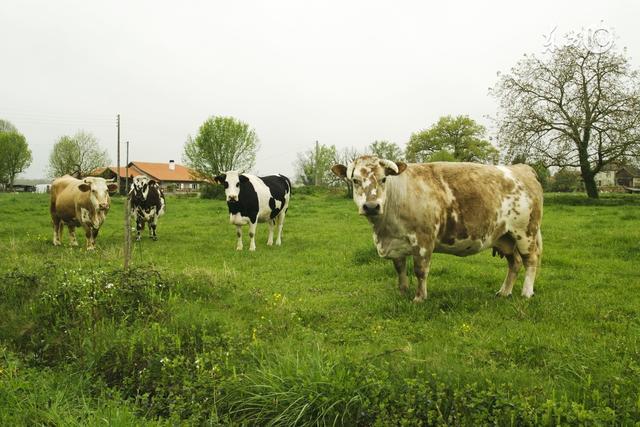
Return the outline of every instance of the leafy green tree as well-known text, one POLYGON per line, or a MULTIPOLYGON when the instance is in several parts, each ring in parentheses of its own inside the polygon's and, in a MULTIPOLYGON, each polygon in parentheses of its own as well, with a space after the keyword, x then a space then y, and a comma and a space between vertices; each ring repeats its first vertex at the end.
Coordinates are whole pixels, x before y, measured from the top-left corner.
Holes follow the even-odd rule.
POLYGON ((245 172, 251 169, 254 165, 257 151, 259 147, 259 140, 254 130, 246 123, 232 117, 212 116, 201 125, 195 138, 189 136, 185 145, 183 158, 186 164, 201 178, 212 180, 218 173, 234 170, 245 172))
POLYGON ((17 128, 10 122, 2 119, 0 119, 0 132, 18 132, 17 128))
POLYGON ((334 163, 338 153, 335 146, 329 146, 318 143, 315 147, 298 154, 295 164, 296 172, 296 180, 304 185, 311 185, 328 186, 336 182, 334 176, 330 169, 334 163))
POLYGON ((81 130, 72 136, 63 136, 58 139, 53 148, 49 158, 49 173, 50 177, 58 177, 67 174, 81 176, 83 177, 89 175, 98 168, 108 166, 110 160, 106 150, 103 150, 99 145, 95 136, 90 133, 81 130))
POLYGON ((437 123, 428 129, 412 134, 406 148, 406 159, 415 162, 425 162, 438 160, 489 163, 496 163, 498 159, 498 152, 485 137, 486 129, 467 116, 444 116, 439 119, 437 123))
POLYGON ((613 35, 600 31, 596 37, 596 32, 590 31, 568 34, 544 56, 527 55, 514 66, 509 73, 501 75, 492 92, 500 102, 499 125, 498 132, 500 144, 510 158, 521 154, 532 160, 539 160, 548 166, 579 168, 587 194, 592 199, 599 196, 594 176, 606 165, 640 150, 640 73, 632 69, 625 52, 616 51, 613 35), (601 36, 611 36, 609 41, 603 40, 601 36))
MULTIPOLYGON (((387 141, 382 140, 378 141, 375 141, 367 147, 367 152, 376 156, 379 158, 391 160, 404 160, 404 155, 402 150, 397 144, 387 141)), ((345 162, 340 164, 346 164, 345 162)))
POLYGON ((26 141, 25 137, 16 131, 12 130, 8 131, 0 131, 0 182, 8 187, 12 191, 15 177, 29 167, 32 161, 32 154, 26 141))

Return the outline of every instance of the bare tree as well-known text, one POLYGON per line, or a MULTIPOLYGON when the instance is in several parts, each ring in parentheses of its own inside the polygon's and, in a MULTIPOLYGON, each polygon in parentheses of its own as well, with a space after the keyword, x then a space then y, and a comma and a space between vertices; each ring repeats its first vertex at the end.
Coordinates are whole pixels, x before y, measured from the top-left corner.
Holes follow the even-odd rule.
POLYGON ((522 156, 530 162, 540 160, 547 166, 579 168, 588 197, 598 198, 598 191, 594 177, 607 164, 632 155, 640 143, 640 83, 638 71, 632 70, 624 50, 620 53, 616 51, 611 33, 597 30, 569 34, 545 56, 526 55, 509 73, 501 75, 492 93, 500 101, 500 112, 498 116, 498 133, 500 144, 509 157, 522 156))
POLYGON ((79 176, 85 176, 89 175, 97 169, 101 167, 108 167, 110 160, 106 150, 101 149, 95 136, 90 133, 83 131, 78 131, 74 136, 62 136, 56 142, 50 155, 49 164, 49 175, 52 177, 58 177, 67 174, 79 176))
POLYGON ((367 152, 376 156, 382 159, 386 159, 395 161, 404 159, 404 154, 402 149, 395 143, 383 140, 376 140, 367 147, 367 152))
MULTIPOLYGON (((331 165, 332 166, 336 164, 348 165, 362 154, 356 148, 352 147, 347 147, 335 152, 336 153, 331 165)), ((334 185, 341 183, 346 184, 347 190, 346 197, 353 197, 353 182, 349 179, 344 179, 338 178, 335 174, 331 173, 334 185)))

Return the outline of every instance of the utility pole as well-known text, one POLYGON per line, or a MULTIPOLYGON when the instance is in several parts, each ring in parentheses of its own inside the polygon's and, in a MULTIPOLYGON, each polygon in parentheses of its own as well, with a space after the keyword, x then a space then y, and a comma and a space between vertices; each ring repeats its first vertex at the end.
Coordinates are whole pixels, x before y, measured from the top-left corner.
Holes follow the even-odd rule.
POLYGON ((129 140, 126 143, 126 161, 125 170, 126 180, 125 189, 126 197, 124 205, 124 269, 127 273, 129 269, 129 264, 131 256, 131 244, 130 207, 131 201, 128 192, 128 178, 129 174, 128 170, 129 158, 129 140))
POLYGON ((121 184, 120 177, 120 114, 117 114, 117 163, 116 167, 117 181, 120 195, 121 194, 123 194, 121 187, 120 189, 121 184))
POLYGON ((315 173, 314 182, 315 186, 319 186, 319 144, 317 140, 316 139, 315 150, 315 164, 314 169, 315 173))

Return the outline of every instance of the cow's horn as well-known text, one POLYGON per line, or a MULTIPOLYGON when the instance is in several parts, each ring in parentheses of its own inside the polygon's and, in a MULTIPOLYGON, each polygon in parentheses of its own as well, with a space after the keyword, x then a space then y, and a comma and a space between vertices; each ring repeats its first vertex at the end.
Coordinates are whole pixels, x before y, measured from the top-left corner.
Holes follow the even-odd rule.
POLYGON ((395 162, 385 159, 380 159, 379 164, 385 168, 388 168, 392 170, 397 174, 399 172, 398 167, 395 162))

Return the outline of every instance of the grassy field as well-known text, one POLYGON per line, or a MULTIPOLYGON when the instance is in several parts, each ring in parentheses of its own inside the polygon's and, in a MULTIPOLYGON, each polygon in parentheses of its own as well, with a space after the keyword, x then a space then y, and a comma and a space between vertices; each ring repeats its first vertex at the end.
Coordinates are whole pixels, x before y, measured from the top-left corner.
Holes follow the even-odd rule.
POLYGON ((227 221, 226 207, 223 201, 168 197, 166 215, 160 219, 157 243, 147 238, 133 246, 133 270, 122 274, 122 199, 116 198, 93 253, 80 248, 69 248, 65 229, 62 247, 52 247, 47 195, 0 193, 0 425, 381 425, 510 425, 605 424, 632 425, 640 421, 640 198, 618 194, 593 202, 580 195, 546 195, 543 223, 544 256, 533 299, 521 299, 522 272, 509 300, 494 297, 506 273, 506 262, 486 252, 466 259, 435 254, 429 279, 429 299, 418 306, 397 292, 392 262, 377 258, 368 223, 356 214, 354 203, 336 193, 294 194, 284 229, 283 247, 266 247, 267 226, 258 226, 256 253, 235 251, 235 230, 227 221))

